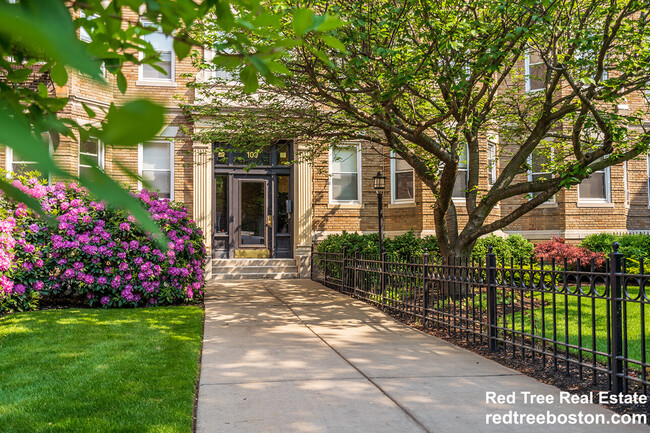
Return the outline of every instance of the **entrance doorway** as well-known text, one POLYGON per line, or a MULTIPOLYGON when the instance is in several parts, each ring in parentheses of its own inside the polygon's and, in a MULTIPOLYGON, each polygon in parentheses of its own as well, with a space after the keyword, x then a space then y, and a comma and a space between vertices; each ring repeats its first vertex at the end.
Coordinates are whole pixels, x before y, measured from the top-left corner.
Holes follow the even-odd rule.
POLYGON ((293 258, 292 219, 293 207, 292 169, 290 163, 290 144, 280 143, 270 147, 268 151, 254 154, 249 157, 254 158, 257 165, 252 166, 240 153, 216 153, 215 164, 213 212, 213 257, 218 258, 293 258))

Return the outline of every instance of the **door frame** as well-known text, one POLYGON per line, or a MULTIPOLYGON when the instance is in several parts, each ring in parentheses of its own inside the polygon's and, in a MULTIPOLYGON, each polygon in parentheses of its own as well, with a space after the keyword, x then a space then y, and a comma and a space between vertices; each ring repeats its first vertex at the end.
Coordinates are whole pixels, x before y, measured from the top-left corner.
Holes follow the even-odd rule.
POLYGON ((234 249, 268 249, 270 255, 272 252, 272 237, 269 232, 269 217, 272 211, 269 207, 270 198, 270 179, 260 176, 240 176, 234 175, 234 193, 233 208, 234 222, 233 233, 234 249), (263 186, 264 206, 263 204, 264 216, 263 215, 264 226, 263 230, 264 236, 264 244, 260 245, 250 244, 243 244, 241 238, 242 234, 241 226, 242 208, 241 210, 242 190, 241 185, 246 182, 251 183, 261 183, 263 186))

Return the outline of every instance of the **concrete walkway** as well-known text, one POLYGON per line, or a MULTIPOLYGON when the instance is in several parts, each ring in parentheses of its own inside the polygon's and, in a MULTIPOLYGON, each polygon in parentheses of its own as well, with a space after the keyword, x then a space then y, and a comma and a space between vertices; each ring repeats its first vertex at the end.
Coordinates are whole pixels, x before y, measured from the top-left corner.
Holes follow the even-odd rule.
POLYGON ((502 425, 486 424, 486 415, 507 414, 511 411, 528 414, 603 414, 608 422, 612 413, 597 405, 579 404, 523 404, 522 390, 560 398, 558 390, 470 352, 401 324, 365 303, 349 298, 309 280, 257 280, 226 283, 211 283, 205 296, 206 318, 198 406, 197 432, 373 432, 522 432, 583 432, 650 431, 645 426, 545 425, 502 425), (517 402, 513 404, 486 403, 486 392, 505 394, 516 393, 517 402))

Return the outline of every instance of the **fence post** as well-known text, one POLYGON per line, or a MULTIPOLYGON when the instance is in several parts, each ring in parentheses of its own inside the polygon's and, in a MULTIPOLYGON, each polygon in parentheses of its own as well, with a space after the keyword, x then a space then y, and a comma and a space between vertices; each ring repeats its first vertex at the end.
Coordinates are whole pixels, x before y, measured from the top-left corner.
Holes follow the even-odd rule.
POLYGON ((618 252, 619 248, 619 244, 615 241, 612 245, 613 251, 610 255, 610 304, 611 342, 611 364, 612 386, 611 391, 616 394, 624 391, 623 364, 622 358, 623 352, 622 329, 622 304, 621 300, 622 284, 621 271, 624 254, 618 252))
POLYGON ((380 266, 381 266, 380 271, 380 287, 382 298, 382 303, 385 303, 386 299, 386 258, 387 254, 386 252, 382 252, 380 256, 380 261, 381 259, 380 266))
POLYGON ((310 248, 310 276, 313 281, 314 279, 314 246, 313 241, 310 248))
POLYGON ((357 291, 359 282, 359 278, 358 276, 359 272, 358 257, 359 253, 358 249, 355 249, 353 262, 354 272, 354 280, 353 295, 357 296, 357 291))
POLYGON ((346 255, 346 249, 344 246, 342 250, 341 268, 340 275, 341 279, 340 288, 340 292, 344 292, 346 277, 345 259, 346 255))
POLYGON ((429 305, 430 300, 429 295, 428 270, 429 258, 428 250, 426 247, 422 258, 423 268, 423 288, 424 292, 423 303, 424 303, 423 308, 423 326, 427 327, 426 326, 427 322, 427 313, 429 305))
POLYGON ((489 332, 488 346, 490 352, 495 352, 497 349, 497 335, 496 288, 496 256, 493 252, 493 247, 489 245, 489 250, 486 259, 487 295, 488 324, 489 332))

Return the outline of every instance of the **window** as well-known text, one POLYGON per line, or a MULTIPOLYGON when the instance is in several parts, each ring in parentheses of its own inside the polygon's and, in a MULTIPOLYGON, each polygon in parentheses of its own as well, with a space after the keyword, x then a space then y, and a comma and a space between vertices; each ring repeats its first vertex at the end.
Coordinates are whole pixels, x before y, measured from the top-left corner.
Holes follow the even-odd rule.
MULTIPOLYGON (((153 141, 139 145, 139 173, 143 180, 149 184, 151 190, 157 192, 161 198, 166 198, 173 199, 174 195, 174 156, 173 151, 174 147, 173 142, 167 141, 153 141)), ((141 189, 143 185, 140 183, 139 188, 141 189)))
MULTIPOLYGON (((219 66, 213 63, 215 55, 215 50, 212 48, 205 47, 204 52, 204 59, 206 63, 210 65, 210 68, 205 70, 205 77, 208 79, 217 79, 221 81, 238 81, 238 75, 236 69, 227 69, 224 67, 219 66)), ((231 48, 224 51, 227 52, 234 52, 231 48)))
POLYGON ((88 174, 92 165, 95 165, 102 170, 104 167, 103 147, 101 142, 95 138, 90 138, 80 143, 79 150, 79 164, 78 171, 80 176, 88 174))
POLYGON ((488 180, 488 187, 492 187, 496 181, 498 173, 497 170, 497 160, 496 156, 497 148, 497 144, 493 141, 488 141, 487 148, 487 158, 488 180))
POLYGON ((542 90, 545 88, 546 74, 546 66, 538 51, 531 51, 526 54, 525 61, 525 77, 526 75, 525 88, 526 92, 530 92, 542 90))
POLYGON ((465 192, 468 187, 468 150, 466 145, 460 157, 458 168, 458 170, 455 181, 452 194, 452 198, 465 198, 465 192))
POLYGON ((414 202, 414 170, 407 162, 393 152, 391 152, 391 203, 414 202))
POLYGON ((587 178, 580 183, 578 187, 579 201, 586 202, 610 202, 610 172, 609 167, 602 170, 595 171, 587 178))
MULTIPOLYGON (((163 70, 161 71, 148 64, 140 65, 140 80, 147 81, 163 81, 174 82, 175 66, 174 62, 175 58, 173 47, 173 38, 165 34, 158 30, 147 35, 143 36, 143 40, 148 41, 159 54, 159 60, 156 65, 163 70)), ((143 22, 143 25, 151 27, 158 27, 149 22, 143 22)), ((140 59, 144 59, 144 53, 140 53, 140 59)))
POLYGON ((349 146, 331 147, 329 154, 329 187, 330 203, 343 204, 359 204, 361 201, 360 152, 358 146, 349 146))
MULTIPOLYGON (((49 183, 51 183, 50 174, 41 170, 36 167, 36 162, 28 159, 14 151, 11 147, 6 147, 6 169, 9 176, 13 174, 24 174, 30 172, 37 171, 42 175, 38 178, 45 180, 49 183)), ((48 146, 50 155, 53 153, 53 146, 49 134, 44 134, 43 139, 48 146)))
MULTIPOLYGON (((534 149, 528 159, 528 164, 530 168, 528 172, 528 181, 531 182, 539 180, 550 180, 553 176, 550 170, 550 163, 551 165, 553 155, 552 148, 543 148, 534 149)), ((556 199, 552 196, 546 203, 553 203, 556 199)), ((539 194, 539 192, 531 193, 531 198, 539 194)))

